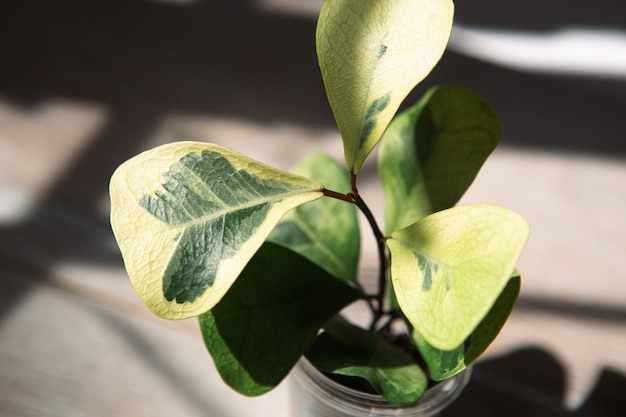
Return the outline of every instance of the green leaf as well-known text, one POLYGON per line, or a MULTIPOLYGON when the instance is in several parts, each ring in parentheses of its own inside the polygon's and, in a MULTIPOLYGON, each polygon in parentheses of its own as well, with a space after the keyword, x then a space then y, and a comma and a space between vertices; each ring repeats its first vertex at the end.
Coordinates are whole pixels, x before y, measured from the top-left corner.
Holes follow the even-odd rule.
POLYGON ((428 383, 426 375, 413 359, 402 350, 384 341, 375 333, 356 327, 340 316, 336 316, 324 326, 325 332, 318 337, 306 356, 313 365, 325 372, 365 379, 386 401, 396 404, 410 404, 419 400, 426 389, 428 383))
POLYGON ((480 356, 494 340, 504 325, 509 316, 518 297, 520 288, 520 276, 516 275, 510 279, 508 283, 489 312, 463 344, 452 350, 444 350, 438 349, 429 344, 418 332, 413 331, 413 340, 429 368, 433 380, 441 380, 449 378, 464 370, 480 356))
POLYGON ((277 386, 313 342, 321 326, 341 309, 358 298, 358 291, 345 283, 336 279, 306 259, 282 246, 266 243, 260 249, 225 296, 211 311, 198 317, 204 340, 218 371, 226 383, 239 392, 250 396, 262 394, 277 386))
POLYGON ((138 155, 121 165, 112 176, 110 185, 111 205, 111 224, 132 283, 140 297, 155 314, 168 319, 179 319, 198 315, 212 308, 222 297, 283 215, 293 208, 322 196, 323 186, 317 182, 271 168, 218 145, 192 142, 178 142, 161 146, 138 155))
POLYGON ((341 317, 337 316, 324 326, 325 332, 320 335, 306 355, 307 359, 316 367, 324 372, 354 377, 363 378, 388 402, 395 404, 412 404, 419 400, 427 388, 428 381, 426 376, 418 364, 402 350, 384 341, 375 333, 356 327, 341 317))
POLYGON ((469 205, 449 209, 435 213, 404 229, 393 233, 387 242, 391 255, 391 278, 399 306, 417 332, 431 345, 442 350, 453 350, 464 342, 484 318, 503 290, 512 274, 528 235, 528 224, 519 214, 502 207, 491 205, 469 205))
POLYGON ((396 117, 389 126, 382 139, 378 163, 385 199, 385 223, 387 234, 405 227, 434 212, 449 208, 455 205, 473 181, 484 162, 500 141, 502 130, 497 113, 483 98, 468 89, 452 86, 439 86, 429 90, 419 102, 396 117))
POLYGON ((316 37, 317 54, 328 98, 343 139, 346 164, 350 171, 358 173, 365 159, 379 140, 401 103, 411 90, 429 74, 444 52, 451 32, 454 6, 452 0, 327 0, 323 5, 318 22, 316 37))
MULTIPOLYGON (((355 205, 332 198, 323 198, 316 201, 299 207, 287 214, 269 236, 268 241, 283 245, 304 256, 343 281, 354 281, 356 277, 360 246, 359 226, 355 205)), ((324 184, 327 189, 347 194, 351 191, 350 178, 345 168, 332 158, 322 154, 315 154, 301 161, 291 172, 314 179, 324 184)))

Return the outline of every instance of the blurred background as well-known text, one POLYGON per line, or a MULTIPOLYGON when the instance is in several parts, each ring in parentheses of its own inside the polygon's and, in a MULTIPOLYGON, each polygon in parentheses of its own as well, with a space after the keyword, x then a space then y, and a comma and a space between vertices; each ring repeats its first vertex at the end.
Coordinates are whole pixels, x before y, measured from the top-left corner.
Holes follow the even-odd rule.
MULTIPOLYGON (((267 164, 287 169, 308 152, 323 151, 341 159, 342 149, 317 66, 314 37, 316 17, 323 0, 72 0, 4 2, 0 16, 0 319, 0 416, 288 416, 288 387, 284 384, 267 396, 248 400, 222 385, 203 346, 195 321, 167 322, 151 315, 131 289, 108 224, 108 179, 117 165, 140 151, 179 139, 220 143, 267 164)), ((447 52, 431 76, 405 101, 411 105, 431 85, 444 83, 468 86, 487 98, 499 112, 505 129, 502 145, 486 164, 462 203, 483 202, 502 204, 520 212, 530 221, 532 234, 521 263, 524 290, 511 319, 476 370, 467 391, 445 415, 516 416, 626 416, 626 211, 626 4, 621 0, 528 0, 524 2, 475 0, 457 2, 454 32, 447 52)), ((362 170, 360 188, 381 217, 382 201, 373 162, 362 170)), ((363 245, 363 268, 371 267, 373 246, 363 245)))

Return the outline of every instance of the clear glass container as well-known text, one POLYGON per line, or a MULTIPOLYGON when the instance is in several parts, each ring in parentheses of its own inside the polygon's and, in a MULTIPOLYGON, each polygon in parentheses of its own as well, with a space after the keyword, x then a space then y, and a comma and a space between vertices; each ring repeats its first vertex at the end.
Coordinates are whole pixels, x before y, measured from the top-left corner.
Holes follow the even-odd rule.
POLYGON ((471 374, 470 368, 452 378, 441 382, 429 389, 416 404, 405 406, 400 406, 387 403, 379 396, 355 390, 338 383, 329 378, 319 371, 303 358, 298 363, 292 372, 290 389, 291 411, 291 417, 345 417, 384 416, 431 417, 436 416, 458 397, 468 382, 471 374))

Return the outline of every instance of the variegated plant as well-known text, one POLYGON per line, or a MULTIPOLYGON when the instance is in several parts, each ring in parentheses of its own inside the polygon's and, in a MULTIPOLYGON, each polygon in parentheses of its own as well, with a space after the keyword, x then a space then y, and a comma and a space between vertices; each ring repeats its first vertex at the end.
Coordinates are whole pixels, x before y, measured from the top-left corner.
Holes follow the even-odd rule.
POLYGON ((515 268, 529 231, 522 216, 496 205, 455 206, 499 141, 502 132, 496 113, 485 100, 465 88, 446 86, 430 89, 418 103, 395 115, 408 93, 429 74, 444 52, 452 27, 453 5, 452 0, 327 0, 320 13, 316 36, 319 62, 328 97, 344 143, 345 166, 324 155, 314 155, 299 163, 292 173, 282 172, 215 144, 177 142, 146 151, 118 167, 111 180, 111 223, 132 283, 145 304, 157 315, 171 320, 198 316, 206 345, 223 379, 240 393, 257 396, 273 388, 284 378, 303 354, 322 371, 365 378, 387 401, 403 404, 419 400, 430 380, 446 379, 467 368, 495 338, 513 308, 521 282, 515 268), (357 190, 357 175, 374 146, 380 142, 378 165, 385 201, 384 233, 357 190), (377 292, 367 294, 357 277, 360 237, 357 215, 360 210, 369 223, 378 244, 380 266, 377 292), (390 324, 403 321, 427 369, 393 343, 390 324), (359 300, 370 306, 371 326, 361 329, 339 314, 344 307, 359 300))

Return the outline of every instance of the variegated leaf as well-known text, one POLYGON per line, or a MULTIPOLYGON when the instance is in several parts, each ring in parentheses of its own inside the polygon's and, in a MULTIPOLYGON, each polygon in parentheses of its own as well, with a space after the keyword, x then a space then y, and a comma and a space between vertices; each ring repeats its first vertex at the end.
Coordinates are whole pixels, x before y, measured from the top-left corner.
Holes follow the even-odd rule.
POLYGON ((412 337, 430 371, 431 378, 437 381, 449 378, 464 370, 477 359, 484 352, 497 336, 508 318, 518 297, 520 289, 520 276, 516 271, 509 281, 488 313, 468 338, 456 348, 451 350, 444 350, 438 349, 429 344, 417 331, 413 331, 412 337))
POLYGON ((132 283, 140 297, 154 313, 164 318, 175 319, 197 316, 212 308, 223 296, 275 225, 286 212, 297 206, 321 197, 323 186, 318 182, 274 169, 218 145, 192 142, 176 142, 147 151, 122 164, 112 176, 110 187, 111 203, 111 224, 132 283))
POLYGON ((318 58, 328 98, 344 142, 345 159, 348 170, 358 173, 365 159, 379 140, 401 103, 411 90, 428 75, 443 54, 451 32, 454 4, 449 0, 327 0, 321 11, 317 28, 316 40, 318 58))
POLYGON ((528 224, 522 216, 503 207, 483 204, 456 207, 435 213, 404 229, 393 233, 387 243, 391 253, 391 277, 399 306, 419 334, 433 347, 443 350, 453 350, 462 344, 481 322, 503 290, 512 274, 528 235, 528 224))

